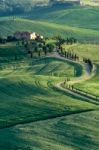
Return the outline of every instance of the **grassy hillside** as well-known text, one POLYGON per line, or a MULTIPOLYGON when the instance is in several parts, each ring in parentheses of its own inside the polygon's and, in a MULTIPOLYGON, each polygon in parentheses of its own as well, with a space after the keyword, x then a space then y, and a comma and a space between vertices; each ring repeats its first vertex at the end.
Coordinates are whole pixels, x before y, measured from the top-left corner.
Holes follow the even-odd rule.
POLYGON ((76 38, 84 41, 85 40, 93 42, 94 41, 99 41, 99 34, 98 29, 99 29, 98 25, 99 23, 98 19, 99 13, 99 8, 97 7, 74 7, 66 9, 67 8, 59 8, 52 6, 54 7, 50 7, 36 8, 30 13, 21 14, 21 15, 14 17, 0 17, 0 28, 2 32, 0 32, 1 37, 2 36, 6 36, 18 30, 33 31, 39 32, 45 36, 51 36, 60 35, 64 37, 71 36, 77 37, 76 38))
POLYGON ((34 31, 41 34, 45 36, 53 36, 60 35, 66 38, 66 37, 70 37, 72 36, 78 39, 79 40, 88 41, 92 41, 93 43, 93 40, 97 42, 98 40, 99 42, 99 32, 89 29, 87 29, 72 27, 66 26, 53 23, 44 22, 40 21, 34 21, 27 19, 17 18, 13 20, 13 17, 12 19, 6 18, 1 18, 0 25, 0 29, 2 30, 1 35, 4 36, 10 35, 14 33, 16 31, 34 31))
MULTIPOLYGON (((26 61, 22 63, 10 64, 5 63, 0 70, 0 96, 1 100, 0 111, 0 132, 3 134, 0 134, 0 146, 2 150, 7 150, 20 149, 22 150, 27 149, 44 150, 48 149, 59 150, 57 149, 68 150, 80 149, 89 150, 98 150, 99 143, 98 142, 98 111, 99 107, 94 104, 86 102, 86 98, 81 98, 77 96, 74 96, 63 91, 62 91, 55 87, 56 83, 63 81, 68 77, 71 78, 75 78, 74 73, 74 67, 76 71, 76 77, 81 76, 83 71, 81 66, 75 63, 70 63, 67 61, 61 60, 54 58, 44 58, 37 61, 26 61)), ((16 48, 15 43, 6 44, 2 52, 2 45, 0 51, 2 58, 5 56, 9 59, 10 57, 10 52, 12 57, 16 53, 24 56, 24 51, 16 48), (9 50, 12 46, 14 49, 9 50)))
POLYGON ((15 62, 11 64, 9 63, 5 63, 1 64, 2 70, 0 72, 1 78, 4 75, 10 75, 10 72, 13 76, 14 75, 18 73, 19 74, 23 71, 24 74, 28 74, 29 72, 29 74, 40 75, 52 76, 61 77, 73 77, 75 76, 74 71, 75 69, 76 71, 76 77, 77 77, 81 76, 83 72, 82 67, 78 64, 74 64, 69 62, 65 63, 64 61, 61 61, 57 59, 53 58, 47 58, 45 59, 41 58, 41 60, 37 61, 38 60, 31 62, 33 61, 24 61, 24 66, 23 68, 22 63, 18 62, 15 63, 15 62), (29 65, 32 64, 31 63, 36 65, 29 65), (18 72, 17 70, 18 68, 18 72))
POLYGON ((85 102, 84 102, 82 98, 81 100, 76 97, 73 97, 55 88, 54 89, 54 84, 62 80, 65 80, 66 77, 73 77, 74 75, 74 67, 76 67, 77 71, 77 76, 81 75, 82 72, 80 66, 74 66, 73 68, 72 64, 69 64, 64 61, 61 61, 53 59, 45 59, 47 60, 42 60, 36 64, 32 66, 28 66, 18 67, 13 68, 13 66, 7 69, 7 67, 4 69, 0 71, 0 90, 1 104, 0 108, 1 112, 0 119, 0 127, 4 127, 9 126, 16 124, 35 121, 37 120, 41 120, 54 117, 63 115, 78 111, 95 108, 95 106, 89 103, 85 102), (60 78, 57 76, 61 76, 60 78))
POLYGON ((19 16, 13 17, 0 17, 0 28, 2 32, 0 32, 1 37, 2 36, 6 36, 18 30, 33 31, 39 32, 45 36, 51 36, 60 35, 64 37, 71 36, 73 36, 77 38, 77 39, 90 41, 92 42, 93 40, 97 42, 98 40, 99 42, 99 34, 98 29, 99 29, 98 25, 99 23, 98 19, 99 13, 99 8, 97 7, 79 7, 81 6, 71 7, 66 9, 65 7, 57 7, 51 6, 53 7, 47 7, 37 8, 33 9, 31 13, 20 14, 19 16))
POLYGON ((75 44, 73 45, 66 45, 68 46, 64 45, 63 47, 64 47, 66 51, 73 51, 71 52, 75 53, 80 56, 80 60, 82 60, 82 59, 87 57, 88 58, 92 60, 93 62, 94 63, 95 63, 97 68, 96 69, 96 75, 91 79, 87 81, 80 83, 76 84, 75 86, 80 89, 87 92, 95 94, 98 96, 99 96, 99 81, 98 83, 99 79, 99 54, 98 56, 99 52, 99 45, 93 44, 95 45, 89 44, 75 44))
POLYGON ((78 149, 87 150, 98 150, 99 146, 99 132, 98 128, 99 120, 99 111, 95 111, 91 112, 85 113, 80 114, 72 115, 56 119, 49 120, 45 121, 40 121, 40 122, 23 125, 17 126, 12 128, 1 130, 0 139, 0 147, 4 150, 20 149, 23 150, 27 149, 39 150, 51 150, 49 149, 56 150, 80 150, 78 149))
POLYGON ((0 62, 5 62, 3 63, 8 62, 16 61, 15 60, 15 58, 16 56, 19 61, 24 59, 28 56, 27 55, 26 51, 24 51, 24 47, 23 46, 19 46, 15 45, 18 43, 16 42, 10 42, 12 43, 3 44, 5 45, 0 45, 0 62))
POLYGON ((27 14, 30 16, 27 16, 35 20, 44 20, 50 22, 48 21, 55 23, 65 25, 63 24, 75 27, 78 27, 85 28, 98 30, 99 28, 98 26, 99 22, 97 18, 98 18, 99 14, 99 7, 85 7, 75 6, 77 7, 72 7, 68 8, 64 7, 63 8, 51 7, 41 8, 37 8, 32 11, 32 13, 27 14))
POLYGON ((63 48, 67 51, 73 51, 71 52, 75 53, 80 56, 81 61, 83 58, 83 57, 87 58, 85 57, 89 58, 94 62, 99 62, 99 55, 97 55, 99 52, 99 45, 94 43, 94 44, 89 43, 91 44, 87 44, 83 43, 85 44, 78 43, 77 44, 69 45, 63 45, 63 48))
MULTIPOLYGON (((30 61, 26 62, 22 64, 21 63, 11 64, 5 64, 0 71, 0 99, 1 97, 0 114, 0 130, 2 134, 0 134, 0 146, 2 150, 6 150, 21 149, 21 150, 28 149, 38 149, 42 150, 51 149, 56 150, 61 149, 65 150, 83 149, 90 150, 88 149, 97 150, 98 148, 98 111, 90 112, 90 110, 98 110, 98 106, 91 103, 86 102, 86 99, 77 97, 67 93, 60 90, 55 87, 56 83, 63 81, 68 77, 70 78, 74 78, 74 67, 76 71, 76 76, 81 76, 82 72, 82 67, 77 64, 69 63, 66 61, 61 60, 52 58, 47 58, 45 59, 41 59, 38 61, 30 63, 30 61), (32 124, 26 124, 30 122, 32 124), (19 124, 25 124, 20 126, 19 124), (91 114, 91 119, 89 118, 91 114), (86 111, 89 111, 87 114, 86 111)), ((2 47, 0 52, 2 57, 5 56, 9 59, 11 53, 12 58, 16 51, 18 55, 23 53, 23 57, 24 55, 23 50, 17 49, 14 42, 4 46, 3 52, 2 47), (12 51, 11 47, 15 47, 12 51)))
MULTIPOLYGON (((0 134, 0 149, 3 150, 73 150, 99 150, 99 108, 98 104, 96 105, 95 101, 88 100, 85 96, 69 93, 65 89, 63 90, 56 86, 59 83, 67 80, 67 78, 75 80, 79 77, 83 78, 85 71, 84 65, 82 63, 74 63, 66 60, 62 60, 53 57, 37 59, 31 59, 27 55, 25 50, 23 46, 19 46, 15 42, 11 43, 7 43, 3 45, 0 45, 0 134), (17 61, 15 59, 17 55, 17 61)), ((64 49, 78 55, 82 61, 83 57, 88 57, 94 62, 97 67, 95 76, 89 80, 75 85, 78 88, 99 96, 99 44, 99 35, 98 26, 99 22, 97 18, 99 14, 99 8, 83 7, 74 7, 66 9, 61 7, 57 8, 53 7, 39 8, 34 9, 32 13, 22 14, 18 16, 14 16, 0 17, 0 36, 4 37, 8 35, 12 35, 16 31, 34 31, 43 35, 50 37, 60 35, 65 38, 70 37, 75 37, 80 43, 69 45, 63 45, 64 49)), ((45 42, 56 42, 51 39, 45 42)))
MULTIPOLYGON (((99 8, 79 8, 81 7, 72 9, 62 10, 58 12, 57 11, 53 13, 51 13, 50 12, 49 17, 52 22, 64 24, 77 27, 92 29, 97 29, 97 30, 99 29, 98 25, 99 23, 97 17, 98 19, 99 13, 99 8)), ((47 16, 45 16, 46 18, 47 20, 47 16)))
POLYGON ((99 96, 99 65, 97 65, 97 73, 94 78, 85 82, 77 84, 74 86, 84 91, 90 93, 94 93, 92 94, 97 95, 98 98, 99 96))

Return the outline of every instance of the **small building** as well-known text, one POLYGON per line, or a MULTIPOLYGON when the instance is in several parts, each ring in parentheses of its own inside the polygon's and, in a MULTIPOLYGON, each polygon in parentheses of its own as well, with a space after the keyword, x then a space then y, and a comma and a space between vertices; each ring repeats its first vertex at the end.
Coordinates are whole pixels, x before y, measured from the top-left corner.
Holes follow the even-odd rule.
POLYGON ((37 38, 37 34, 34 32, 32 33, 30 33, 30 40, 35 40, 37 38))
POLYGON ((28 31, 22 32, 18 31, 14 33, 14 37, 18 40, 22 39, 27 40, 36 40, 39 36, 39 39, 43 39, 43 36, 40 35, 34 32, 26 32, 28 31))

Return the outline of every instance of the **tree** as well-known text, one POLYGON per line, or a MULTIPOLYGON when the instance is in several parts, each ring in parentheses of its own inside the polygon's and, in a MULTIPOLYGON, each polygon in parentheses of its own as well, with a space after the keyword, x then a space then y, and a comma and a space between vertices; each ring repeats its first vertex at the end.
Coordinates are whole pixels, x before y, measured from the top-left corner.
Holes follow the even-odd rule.
POLYGON ((46 57, 47 54, 47 46, 43 46, 43 50, 45 54, 46 57))
POLYGON ((41 57, 41 54, 42 48, 39 48, 37 49, 38 53, 38 57, 41 57))
POLYGON ((55 47, 54 44, 50 43, 46 45, 48 49, 49 52, 52 52, 53 51, 55 47))

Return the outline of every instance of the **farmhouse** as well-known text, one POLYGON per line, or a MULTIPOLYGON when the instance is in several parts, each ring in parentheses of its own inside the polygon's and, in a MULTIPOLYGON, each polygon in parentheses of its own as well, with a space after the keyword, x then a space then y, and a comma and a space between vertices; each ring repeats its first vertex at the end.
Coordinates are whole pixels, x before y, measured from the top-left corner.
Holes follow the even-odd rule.
POLYGON ((40 35, 34 32, 26 32, 28 31, 22 32, 18 31, 14 33, 14 37, 17 39, 21 39, 30 40, 43 39, 43 36, 40 35))

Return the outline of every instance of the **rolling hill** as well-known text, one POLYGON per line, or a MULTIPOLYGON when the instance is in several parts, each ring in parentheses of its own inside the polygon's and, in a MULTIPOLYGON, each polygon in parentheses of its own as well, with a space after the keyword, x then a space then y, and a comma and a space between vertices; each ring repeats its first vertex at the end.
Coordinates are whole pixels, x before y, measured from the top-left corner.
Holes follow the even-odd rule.
POLYGON ((87 56, 89 57, 87 58, 90 58, 96 66, 96 68, 95 72, 96 72, 95 76, 91 79, 90 80, 75 84, 75 87, 80 89, 81 90, 85 91, 89 93, 92 93, 98 96, 99 96, 99 82, 98 84, 99 76, 99 56, 97 55, 99 52, 99 45, 95 44, 73 44, 75 45, 70 45, 64 46, 67 52, 68 51, 72 51, 72 52, 77 54, 78 55, 79 55, 81 60, 87 56))
POLYGON ((0 28, 2 32, 0 32, 1 37, 2 36, 6 36, 12 34, 14 34, 12 33, 19 30, 30 31, 35 31, 40 33, 46 36, 60 35, 64 37, 70 36, 74 36, 75 37, 79 40, 88 41, 99 41, 99 31, 98 33, 99 28, 98 24, 99 24, 98 18, 99 14, 99 8, 97 7, 84 7, 76 6, 67 9, 63 7, 57 7, 51 6, 53 7, 49 7, 37 8, 33 9, 31 13, 26 13, 14 16, 2 17, 0 17, 0 28))
MULTIPOLYGON (((0 17, 0 37, 5 37, 12 34, 16 31, 34 31, 41 34, 45 37, 50 37, 45 42, 56 42, 51 37, 60 35, 65 38, 70 37, 74 37, 78 39, 78 43, 74 44, 63 45, 63 50, 75 54, 79 57, 79 61, 73 61, 71 58, 67 59, 58 54, 56 49, 50 54, 48 53, 46 57, 44 53, 38 57, 38 51, 35 57, 33 52, 33 59, 26 53, 28 53, 22 44, 22 41, 18 42, 9 42, 4 44, 0 44, 0 149, 3 150, 99 150, 99 99, 96 97, 99 97, 99 23, 98 19, 99 13, 99 7, 80 6, 66 7, 61 6, 56 7, 55 6, 37 7, 31 11, 23 14, 23 11, 16 15, 8 15, 0 17), (88 72, 86 64, 82 61, 84 57, 91 59, 95 67, 94 74, 88 72), (88 97, 88 95, 78 94, 76 90, 73 94, 73 86, 79 89, 92 94, 95 94, 95 98, 88 97), (70 85, 67 79, 73 84, 73 81, 79 81, 75 85, 70 85)), ((28 8, 33 1, 13 0, 9 0, 10 4, 19 2, 22 6, 29 1, 28 8)))
POLYGON ((34 8, 31 13, 27 13, 19 16, 26 18, 27 19, 29 19, 43 21, 52 22, 50 23, 55 23, 63 25, 68 25, 72 27, 76 27, 80 28, 79 27, 83 28, 90 29, 98 30, 99 28, 98 26, 99 22, 97 18, 98 18, 99 14, 99 7, 88 7, 74 6, 69 8, 63 7, 57 7, 51 6, 53 7, 46 7, 38 8, 34 8))
POLYGON ((33 150, 31 149, 38 150, 51 150, 49 149, 56 150, 73 150, 77 149, 90 150, 98 150, 99 143, 98 145, 99 137, 99 129, 98 131, 99 118, 98 111, 92 111, 94 112, 89 112, 80 114, 72 115, 65 117, 53 119, 52 120, 42 121, 34 123, 23 125, 18 126, 6 129, 1 130, 0 139, 0 147, 5 150, 18 149, 25 150, 26 149, 33 150))
POLYGON ((9 18, 1 19, 0 24, 0 28, 2 32, 0 33, 2 37, 13 34, 16 31, 34 31, 41 34, 45 36, 55 36, 59 35, 65 37, 65 38, 70 37, 74 37, 81 41, 81 40, 83 41, 87 41, 98 42, 99 40, 99 32, 96 31, 91 29, 87 29, 81 28, 71 27, 66 25, 64 26, 59 24, 39 21, 34 21, 29 19, 17 18, 13 19, 12 17, 12 19, 8 17, 9 18))
MULTIPOLYGON (((73 77, 73 70, 74 64, 68 64, 68 61, 65 61, 57 59, 49 58, 45 58, 47 59, 42 59, 30 66, 27 63, 27 66, 21 66, 17 64, 16 68, 12 65, 13 66, 4 67, 0 72, 0 95, 1 99, 0 112, 1 110, 0 119, 0 132, 3 134, 0 134, 0 146, 2 150, 7 150, 20 149, 22 150, 27 149, 44 150, 52 148, 54 150, 62 149, 63 150, 73 150, 78 148, 83 149, 90 150, 88 149, 97 150, 98 148, 98 138, 99 140, 98 125, 99 120, 98 111, 99 107, 91 103, 86 101, 87 100, 67 93, 56 88, 55 85, 58 82, 65 79, 69 74, 69 77, 73 77), (58 76, 60 72, 60 77, 58 76), (61 72, 63 74, 63 78, 62 76, 61 72)), ((81 70, 81 66, 77 66, 76 69, 81 70)), ((9 53, 6 50, 5 53, 9 53)), ((75 66, 77 65, 75 62, 75 66)))

